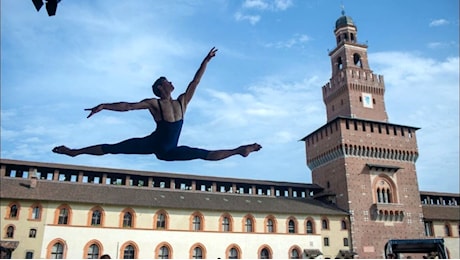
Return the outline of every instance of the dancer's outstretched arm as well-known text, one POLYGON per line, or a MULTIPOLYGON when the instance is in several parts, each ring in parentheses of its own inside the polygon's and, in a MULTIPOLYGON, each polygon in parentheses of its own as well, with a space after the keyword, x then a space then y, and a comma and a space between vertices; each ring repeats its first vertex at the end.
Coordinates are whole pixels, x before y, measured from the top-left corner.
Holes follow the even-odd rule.
POLYGON ((182 98, 183 95, 185 104, 185 106, 189 103, 192 98, 199 83, 206 69, 207 63, 215 56, 218 49, 217 50, 214 46, 209 52, 202 62, 194 77, 190 83, 189 84, 185 92, 186 93, 181 94, 178 99, 182 98))
POLYGON ((88 118, 102 110, 109 110, 122 112, 131 110, 148 109, 153 107, 152 102, 153 99, 144 99, 143 101, 131 103, 129 102, 124 102, 108 103, 100 104, 92 108, 85 109, 85 111, 91 111, 89 115, 86 117, 88 118))

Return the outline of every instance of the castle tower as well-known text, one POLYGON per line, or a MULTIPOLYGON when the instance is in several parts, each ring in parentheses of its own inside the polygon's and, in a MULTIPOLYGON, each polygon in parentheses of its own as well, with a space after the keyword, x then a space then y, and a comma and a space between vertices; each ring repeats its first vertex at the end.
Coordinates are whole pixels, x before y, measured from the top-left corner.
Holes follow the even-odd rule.
POLYGON ((384 245, 390 239, 424 238, 423 218, 415 164, 418 156, 418 152, 415 127, 389 123, 385 108, 384 95, 385 86, 383 76, 374 74, 370 68, 367 55, 367 45, 357 43, 357 29, 351 17, 343 15, 337 19, 334 31, 337 45, 330 53, 332 69, 332 76, 328 84, 322 87, 324 101, 327 113, 327 123, 302 139, 305 143, 307 165, 311 169, 313 183, 324 187, 323 196, 349 212, 351 224, 351 240, 353 249, 359 258, 382 258, 384 254, 384 245))
POLYGON ((351 18, 343 14, 336 22, 335 34, 337 45, 330 53, 332 69, 332 77, 330 83, 323 87, 323 100, 326 105, 328 122, 339 116, 343 116, 355 118, 360 118, 387 122, 388 120, 385 108, 384 99, 384 86, 383 77, 374 75, 368 64, 367 49, 366 45, 357 43, 357 29, 351 18))

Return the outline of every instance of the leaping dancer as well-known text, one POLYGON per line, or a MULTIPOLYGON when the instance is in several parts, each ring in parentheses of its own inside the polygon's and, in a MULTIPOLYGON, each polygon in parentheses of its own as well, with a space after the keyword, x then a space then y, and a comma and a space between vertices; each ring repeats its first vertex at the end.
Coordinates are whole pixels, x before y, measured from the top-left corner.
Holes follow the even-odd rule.
POLYGON ((206 56, 202 62, 194 77, 183 94, 179 95, 175 100, 170 96, 174 89, 173 84, 164 77, 158 78, 152 86, 153 94, 160 98, 148 98, 138 102, 131 103, 127 102, 107 103, 101 104, 89 109, 84 109, 90 112, 87 119, 102 110, 123 111, 147 109, 151 114, 156 124, 156 130, 149 135, 141 138, 133 138, 125 140, 115 144, 102 144, 76 149, 72 149, 65 146, 61 146, 55 147, 52 151, 59 154, 64 154, 72 157, 83 154, 95 155, 114 154, 155 154, 158 159, 168 161, 178 161, 200 159, 213 161, 227 158, 234 155, 239 155, 246 157, 252 152, 260 150, 262 147, 257 143, 240 146, 234 149, 208 150, 186 146, 178 146, 178 142, 182 127, 185 112, 206 69, 207 64, 216 54, 217 50, 214 46, 206 56))

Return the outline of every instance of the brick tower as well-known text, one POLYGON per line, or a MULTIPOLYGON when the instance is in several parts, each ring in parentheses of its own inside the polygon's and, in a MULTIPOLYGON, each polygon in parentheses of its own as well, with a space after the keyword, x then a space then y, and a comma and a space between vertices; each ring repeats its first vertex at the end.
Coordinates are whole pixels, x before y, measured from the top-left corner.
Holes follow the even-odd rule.
POLYGON ((327 113, 327 123, 302 139, 305 143, 307 163, 312 172, 312 182, 324 187, 323 197, 333 202, 350 213, 351 229, 351 239, 353 250, 359 258, 382 258, 384 254, 384 245, 389 239, 424 238, 423 218, 415 165, 418 155, 415 127, 389 123, 385 107, 384 96, 385 88, 383 76, 374 74, 369 66, 367 54, 367 45, 358 43, 357 38, 357 28, 350 17, 343 14, 337 19, 334 32, 337 46, 328 54, 331 58, 332 74, 330 81, 322 89, 323 97, 327 113))

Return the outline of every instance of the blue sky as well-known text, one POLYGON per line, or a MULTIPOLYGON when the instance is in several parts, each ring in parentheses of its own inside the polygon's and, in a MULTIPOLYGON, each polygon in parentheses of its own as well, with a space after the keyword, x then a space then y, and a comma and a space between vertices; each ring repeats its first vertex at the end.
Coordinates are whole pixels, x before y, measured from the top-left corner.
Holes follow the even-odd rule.
POLYGON ((304 143, 298 141, 327 122, 321 88, 331 78, 331 66, 328 51, 335 47, 334 27, 344 5, 346 14, 352 17, 358 29, 358 42, 367 43, 370 68, 377 74, 384 75, 386 108, 391 123, 420 127, 417 136, 420 155, 416 165, 420 190, 459 193, 459 2, 455 0, 378 0, 307 1, 295 0, 173 0, 165 1, 61 0, 55 17, 48 17, 44 8, 38 13, 30 0, 1 0, 1 157, 9 159, 215 176, 311 183, 311 173, 306 165, 304 143), (163 162, 150 155, 118 155, 69 157, 51 153, 52 147, 63 144, 75 148, 101 143, 113 143, 127 138, 145 136, 155 129, 148 111, 113 112, 104 111, 88 119, 86 109, 101 103, 124 101, 134 102, 152 96, 150 85, 159 76, 167 76, 176 87, 175 97, 184 91, 206 53, 214 46, 220 50, 211 62, 188 109, 180 143, 209 149, 232 148, 242 144, 259 142, 264 148, 246 158, 234 157, 218 162, 193 161, 185 162, 163 162))

